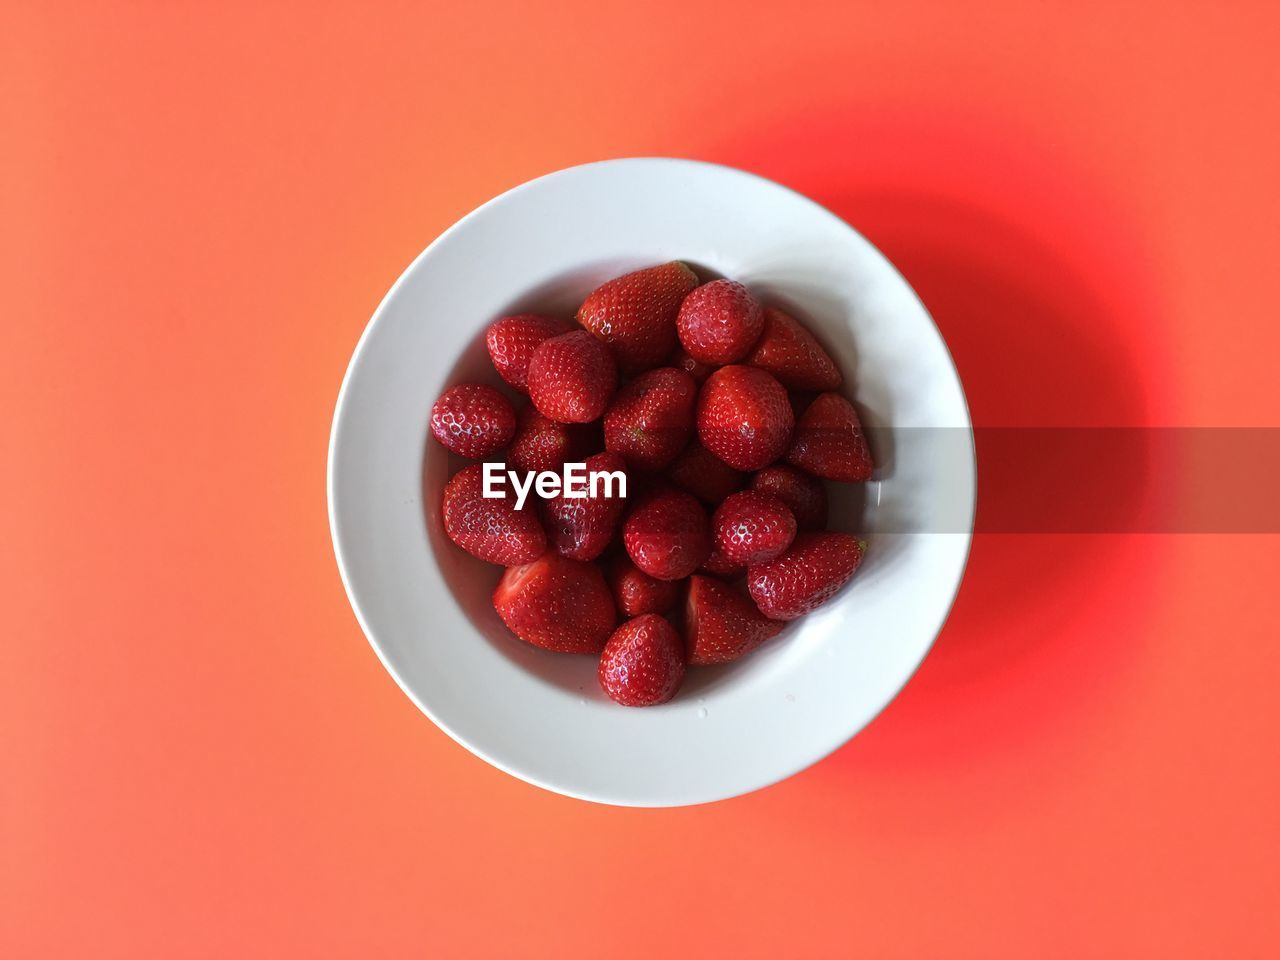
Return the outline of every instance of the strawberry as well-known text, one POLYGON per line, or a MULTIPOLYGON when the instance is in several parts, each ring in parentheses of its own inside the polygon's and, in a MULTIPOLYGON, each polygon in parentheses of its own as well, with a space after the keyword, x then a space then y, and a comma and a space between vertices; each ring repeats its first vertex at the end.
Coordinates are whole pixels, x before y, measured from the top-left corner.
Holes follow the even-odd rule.
POLYGON ((800 534, 786 553, 771 562, 753 565, 748 570, 747 580, 750 593, 762 613, 774 620, 791 620, 810 612, 833 596, 852 576, 861 562, 865 552, 865 543, 846 533, 823 532, 800 534))
MULTIPOLYGON (((606 497, 601 490, 601 496, 573 498, 561 493, 543 502, 544 524, 550 546, 560 554, 579 560, 594 560, 608 547, 614 538, 625 501, 619 496, 606 497)), ((604 452, 591 457, 585 461, 588 480, 593 471, 625 472, 625 463, 616 453, 604 452)))
POLYGON ((701 389, 697 410, 697 427, 700 440, 707 449, 731 466, 739 470, 752 471, 762 468, 780 457, 788 448, 794 424, 794 418, 785 389, 768 373, 753 367, 735 365, 721 368, 711 375, 701 389))
POLYGON ((521 314, 501 318, 490 325, 486 333, 486 345, 493 365, 504 381, 521 393, 528 394, 528 368, 534 351, 544 340, 568 332, 572 327, 567 321, 534 314, 521 314))
POLYGON ((787 388, 795 390, 828 391, 838 388, 842 381, 841 373, 828 353, 806 328, 791 316, 777 308, 769 307, 763 311, 763 331, 743 363, 769 371, 787 388))
POLYGON ((736 589, 713 578, 695 575, 691 579, 685 608, 684 629, 690 665, 704 665, 731 662, 754 650, 783 629, 782 623, 764 617, 752 603, 736 589))
POLYGON ((681 348, 675 354, 670 361, 670 365, 687 373, 699 384, 705 381, 715 368, 696 360, 681 348))
POLYGON ((639 569, 651 576, 661 580, 677 580, 688 576, 706 560, 711 550, 711 540, 706 512, 700 503, 689 493, 670 487, 660 487, 644 498, 624 521, 623 538, 626 551, 639 569))
POLYGON ((601 573, 594 564, 567 558, 551 551, 530 563, 511 567, 505 571, 493 593, 493 604, 501 619, 517 637, 535 646, 561 653, 599 653, 618 621, 613 599, 601 573))
POLYGON ((667 620, 656 614, 644 614, 622 624, 609 638, 603 651, 598 669, 598 679, 605 693, 620 705, 640 707, 659 704, 672 699, 685 674, 685 655, 683 640, 667 620))
POLYGON ((795 517, 786 505, 775 496, 754 490, 749 490, 733 494, 722 503, 713 516, 712 529, 716 549, 728 563, 742 566, 767 562, 776 558, 788 548, 795 537, 797 528, 795 517))
POLYGON ((511 403, 493 387, 480 384, 460 384, 446 390, 433 405, 430 420, 431 431, 438 441, 451 451, 467 458, 476 459, 488 456, 510 443, 516 428, 516 418, 511 403))
POLYGON ((797 423, 793 443, 787 455, 788 462, 822 478, 841 481, 856 482, 870 479, 873 469, 871 454, 856 411, 850 402, 837 393, 822 393, 812 402, 797 423))
POLYGON ((675 605, 679 597, 679 584, 675 581, 658 580, 638 569, 625 553, 614 557, 607 570, 607 579, 612 589, 619 611, 626 616, 637 616, 647 613, 664 613, 675 605))
POLYGON ((444 487, 442 509, 443 523, 447 536, 459 547, 481 560, 502 565, 526 563, 540 556, 546 549, 546 537, 535 511, 529 509, 515 510, 515 498, 508 484, 502 486, 506 496, 499 498, 483 498, 483 464, 471 464, 455 474, 444 487))
POLYGON ((618 453, 632 466, 642 470, 655 471, 666 467, 683 449, 693 432, 694 408, 699 388, 687 373, 667 366, 644 372, 620 389, 604 416, 604 436, 606 449, 618 453))
POLYGON ((754 474, 750 484, 752 489, 772 494, 786 504, 796 518, 798 531, 814 531, 826 528, 828 508, 826 491, 822 481, 785 464, 777 464, 765 468, 754 474))
POLYGON ((623 371, 633 372, 658 366, 672 354, 676 344, 676 318, 684 297, 699 284, 696 274, 684 263, 675 261, 657 266, 632 272, 604 283, 589 294, 576 315, 579 323, 611 348, 623 371))
POLYGON ((529 472, 560 471, 565 462, 582 462, 592 449, 598 449, 597 431, 587 424, 563 424, 544 416, 531 403, 516 414, 517 427, 507 455, 510 468, 529 472))
POLYGON ((746 566, 730 561, 718 548, 713 545, 713 549, 705 562, 700 566, 698 571, 726 579, 733 579, 746 572, 746 566))
POLYGON ((529 367, 528 384, 531 401, 544 416, 564 423, 585 423, 599 418, 608 404, 617 386, 617 371, 613 357, 601 342, 584 330, 576 330, 546 340, 535 349, 529 367))
POLYGON ((682 346, 691 357, 703 363, 718 365, 734 363, 745 357, 763 330, 763 316, 760 304, 741 283, 722 279, 698 287, 688 294, 681 305, 677 319, 677 331, 682 346))
POLYGON ((709 506, 717 506, 730 494, 742 489, 746 480, 745 475, 729 466, 695 440, 688 445, 667 471, 668 478, 677 485, 693 494, 709 506))

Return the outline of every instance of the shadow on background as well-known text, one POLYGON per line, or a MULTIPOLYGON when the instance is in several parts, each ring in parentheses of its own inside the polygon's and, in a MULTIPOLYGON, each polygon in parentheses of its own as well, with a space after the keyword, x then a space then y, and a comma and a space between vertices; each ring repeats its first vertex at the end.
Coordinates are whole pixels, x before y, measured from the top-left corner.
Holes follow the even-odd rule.
MULTIPOLYGON (((715 158, 777 179, 824 204, 867 236, 907 277, 942 329, 961 374, 975 425, 991 427, 1141 426, 1150 422, 1152 394, 1163 384, 1158 359, 1136 353, 1132 330, 1159 323, 1141 271, 1142 253, 1120 227, 1121 219, 1080 183, 1005 136, 983 136, 976 124, 849 115, 790 123, 735 142, 715 158), (956 159, 954 176, 935 160, 931 169, 909 160, 921 152, 956 159)), ((1146 641, 1141 627, 1156 575, 1158 539, 1106 534, 978 533, 958 600, 935 647, 909 686, 872 726, 811 774, 862 783, 881 775, 913 780, 943 769, 949 778, 1004 762, 1053 764, 1056 739, 1092 717, 1090 705, 1113 695, 1146 641)), ((1160 494, 1161 463, 1139 444, 1126 449, 1120 463, 1078 463, 1051 444, 1016 439, 1052 435, 1053 431, 992 432, 1014 443, 978 436, 978 526, 985 516, 1052 516, 1056 502, 1072 505, 1074 486, 1092 470, 1107 469, 1107 495, 1096 500, 1092 530, 1128 530, 1160 494)), ((938 801, 936 796, 920 795, 922 809, 938 801)))

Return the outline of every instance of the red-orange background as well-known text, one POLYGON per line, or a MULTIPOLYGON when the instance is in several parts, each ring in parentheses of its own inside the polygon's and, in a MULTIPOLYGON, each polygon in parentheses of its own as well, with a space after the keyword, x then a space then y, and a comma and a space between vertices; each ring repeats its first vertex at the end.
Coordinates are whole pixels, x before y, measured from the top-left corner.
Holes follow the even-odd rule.
MULTIPOLYGON (((759 171, 815 196, 865 231, 918 286, 953 348, 981 425, 1279 425, 1276 229, 1280 216, 1280 16, 1274 3, 956 3, 742 4, 7 3, 0 28, 0 401, 0 581, 5 613, 0 690, 0 955, 16 958, 540 956, 1271 957, 1280 952, 1280 801, 1276 538, 1261 536, 979 536, 954 615, 915 681, 866 732, 818 766, 756 795, 690 810, 638 811, 594 806, 542 792, 486 767, 422 718, 379 666, 347 608, 330 550, 323 497, 327 428, 350 349, 382 293, 426 242, 475 205, 528 177, 595 158, 642 154, 702 157, 759 171)), ((1141 497, 1178 479, 1156 474, 1117 495, 1141 497)), ((1231 497, 1229 463, 1214 494, 1231 497)))

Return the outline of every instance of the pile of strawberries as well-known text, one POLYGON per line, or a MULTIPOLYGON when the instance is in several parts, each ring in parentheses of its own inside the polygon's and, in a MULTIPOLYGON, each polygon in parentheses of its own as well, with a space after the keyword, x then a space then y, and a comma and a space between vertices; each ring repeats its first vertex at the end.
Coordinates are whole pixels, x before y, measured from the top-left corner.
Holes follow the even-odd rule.
POLYGON ((665 702, 676 693, 688 665, 720 664, 740 658, 831 597, 855 573, 866 545, 851 534, 828 531, 825 481, 865 482, 873 465, 860 421, 851 403, 837 392, 843 377, 829 355, 802 323, 776 307, 763 306, 739 283, 723 279, 700 285, 695 272, 678 260, 618 277, 593 290, 577 313, 577 323, 531 314, 503 317, 486 331, 487 350, 502 380, 532 401, 517 411, 503 393, 485 384, 462 384, 448 389, 432 408, 431 431, 451 452, 480 461, 506 448, 509 469, 558 472, 566 462, 585 462, 588 471, 626 471, 628 497, 542 497, 517 510, 514 496, 483 498, 482 463, 466 466, 450 479, 443 492, 443 527, 453 543, 482 560, 507 567, 492 597, 499 616, 520 639, 551 651, 600 655, 599 681, 616 702, 637 707, 665 702))

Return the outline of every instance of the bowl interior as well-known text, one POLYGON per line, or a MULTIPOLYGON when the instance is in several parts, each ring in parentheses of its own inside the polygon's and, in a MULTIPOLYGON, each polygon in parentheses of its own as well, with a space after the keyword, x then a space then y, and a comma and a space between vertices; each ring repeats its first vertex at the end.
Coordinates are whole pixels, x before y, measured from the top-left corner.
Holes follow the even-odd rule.
POLYGON ((390 290, 356 349, 339 400, 330 447, 330 519, 339 565, 354 609, 375 650, 402 688, 441 728, 487 761, 531 782, 571 795, 612 803, 659 806, 716 800, 769 784, 820 758, 865 725, 896 693, 924 656, 951 605, 967 555, 973 503, 972 441, 963 393, 938 331, 904 280, 862 237, 818 205, 776 184, 736 170, 686 160, 616 160, 562 171, 515 189, 464 218, 429 247, 390 290), (438 506, 442 484, 462 464, 426 438, 429 407, 447 385, 469 379, 499 384, 485 354, 482 332, 495 317, 527 309, 570 317, 590 288, 629 269, 678 258, 690 262, 704 279, 729 275, 803 319, 834 355, 871 434, 878 475, 863 488, 831 484, 833 528, 869 534, 869 553, 859 572, 838 596, 739 664, 695 670, 674 702, 642 711, 617 707, 597 692, 594 658, 550 654, 524 645, 506 631, 491 608, 490 593, 501 571, 463 554, 442 536, 438 506))

